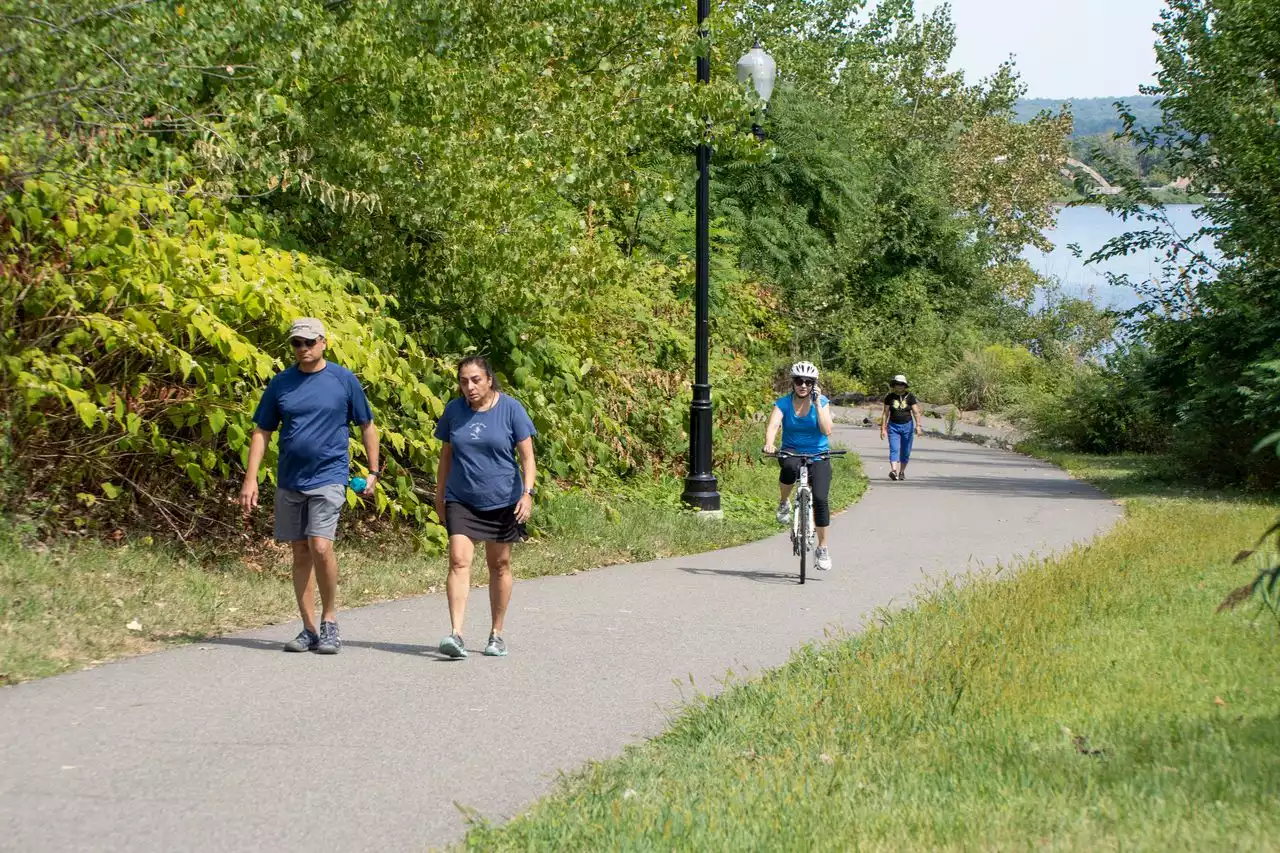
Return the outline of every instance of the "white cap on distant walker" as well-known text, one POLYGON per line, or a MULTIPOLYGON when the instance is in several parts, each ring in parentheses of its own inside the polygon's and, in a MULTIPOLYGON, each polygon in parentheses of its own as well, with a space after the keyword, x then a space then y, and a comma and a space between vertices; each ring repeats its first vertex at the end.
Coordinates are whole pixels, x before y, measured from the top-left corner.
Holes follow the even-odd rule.
POLYGON ((909 384, 905 375, 899 374, 893 377, 890 384, 901 384, 909 387, 909 384))
POLYGON ((320 319, 305 317, 295 319, 291 325, 288 336, 290 338, 296 337, 311 340, 327 337, 324 325, 320 319))

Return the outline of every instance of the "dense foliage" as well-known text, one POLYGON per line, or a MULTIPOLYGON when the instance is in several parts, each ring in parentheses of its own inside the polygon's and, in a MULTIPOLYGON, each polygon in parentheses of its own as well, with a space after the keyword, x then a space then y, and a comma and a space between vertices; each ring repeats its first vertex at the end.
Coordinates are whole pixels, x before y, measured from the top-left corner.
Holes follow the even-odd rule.
POLYGON ((1019 85, 1010 67, 977 84, 945 69, 955 35, 944 10, 918 20, 911 1, 737 0, 716 7, 709 44, 698 39, 689 7, 675 0, 519 1, 479 6, 466 0, 329 0, 110 3, 105 0, 0 0, 0 127, 5 313, 22 320, 0 342, 9 470, 27 469, 53 505, 106 503, 106 486, 177 501, 175 481, 206 497, 187 504, 210 516, 240 468, 238 439, 265 375, 283 364, 279 338, 290 313, 316 313, 336 329, 334 354, 370 386, 378 419, 404 444, 390 449, 398 474, 377 506, 421 520, 435 449, 427 431, 436 405, 451 394, 450 366, 462 353, 486 352, 539 425, 539 455, 551 475, 577 484, 681 463, 691 361, 692 148, 705 132, 713 138, 713 365, 718 435, 733 431, 764 404, 775 368, 801 354, 868 387, 899 371, 939 376, 969 350, 1028 342, 1026 306, 1037 281, 1018 255, 1047 225, 1069 118, 1055 114, 1015 123, 1019 85), (731 64, 758 36, 784 71, 767 114, 733 78, 731 64), (128 405, 150 388, 146 446, 131 437, 128 405), (149 286, 163 288, 183 310, 162 327, 149 286), (708 87, 693 83, 694 57, 710 49, 715 75, 708 87), (65 230, 87 216, 111 221, 94 232, 65 230), (752 115, 769 134, 762 144, 751 135, 752 115), (26 367, 33 350, 42 352, 41 372, 26 367))

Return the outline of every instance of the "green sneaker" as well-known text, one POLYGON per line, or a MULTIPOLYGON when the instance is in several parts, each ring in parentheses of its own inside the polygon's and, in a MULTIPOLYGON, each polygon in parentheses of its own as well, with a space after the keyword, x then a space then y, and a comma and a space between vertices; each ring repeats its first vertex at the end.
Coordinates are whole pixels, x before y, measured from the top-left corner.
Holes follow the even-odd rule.
POLYGON ((484 655, 489 656, 506 656, 508 653, 507 647, 503 638, 496 634, 491 634, 484 650, 484 655))
POLYGON ((456 659, 465 658, 468 654, 462 637, 454 632, 439 642, 439 651, 449 657, 456 659))

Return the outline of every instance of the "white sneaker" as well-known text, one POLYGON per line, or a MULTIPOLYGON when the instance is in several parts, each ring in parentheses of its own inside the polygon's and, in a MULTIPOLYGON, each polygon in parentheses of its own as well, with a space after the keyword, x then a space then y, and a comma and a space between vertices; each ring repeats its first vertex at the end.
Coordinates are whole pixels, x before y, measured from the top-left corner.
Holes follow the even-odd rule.
POLYGON ((776 519, 779 524, 786 525, 790 523, 791 519, 791 506, 789 500, 784 500, 779 502, 776 512, 776 519))
POLYGON ((816 569, 823 571, 829 571, 832 567, 832 561, 829 554, 829 549, 826 547, 818 547, 815 552, 816 562, 816 569))

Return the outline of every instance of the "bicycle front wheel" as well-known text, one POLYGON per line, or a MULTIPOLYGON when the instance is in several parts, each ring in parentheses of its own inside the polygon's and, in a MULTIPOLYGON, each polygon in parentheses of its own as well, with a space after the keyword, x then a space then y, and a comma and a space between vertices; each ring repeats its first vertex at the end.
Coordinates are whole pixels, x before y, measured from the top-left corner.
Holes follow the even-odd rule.
POLYGON ((805 489, 798 495, 796 507, 799 516, 798 533, 800 569, 800 584, 806 583, 807 567, 810 555, 809 540, 812 532, 811 494, 805 489))

